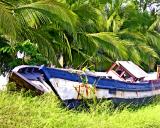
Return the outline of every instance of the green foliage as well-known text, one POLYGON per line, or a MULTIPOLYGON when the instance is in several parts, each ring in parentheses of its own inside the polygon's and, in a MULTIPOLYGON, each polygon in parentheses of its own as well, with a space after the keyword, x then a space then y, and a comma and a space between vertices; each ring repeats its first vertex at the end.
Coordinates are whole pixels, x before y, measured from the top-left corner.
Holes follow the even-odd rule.
POLYGON ((68 128, 68 127, 73 128, 77 127, 92 128, 102 127, 103 128, 141 128, 160 127, 160 120, 159 116, 160 116, 159 112, 160 106, 159 102, 138 108, 134 109, 135 108, 122 107, 114 108, 110 102, 106 101, 100 101, 94 104, 90 102, 90 106, 88 110, 84 109, 73 110, 69 110, 62 106, 59 100, 52 94, 47 94, 37 97, 38 96, 33 97, 27 93, 26 94, 22 93, 14 93, 0 92, 0 127, 5 128, 26 128, 30 127, 35 128, 40 127, 47 128, 51 128, 55 127, 68 128))
MULTIPOLYGON (((51 63, 57 66, 60 66, 59 61, 59 56, 63 56, 63 67, 67 66, 77 68, 81 68, 79 67, 94 65, 96 70, 104 70, 112 63, 117 60, 130 60, 143 66, 147 71, 147 67, 154 69, 155 64, 160 62, 159 56, 160 52, 159 43, 160 39, 159 32, 159 16, 157 11, 152 10, 149 12, 145 9, 158 1, 153 0, 145 0, 141 1, 135 0, 127 1, 129 0, 99 0, 77 0, 79 1, 71 0, 17 0, 5 0, 7 1, 0 0, 0 30, 1 38, 5 38, 10 46, 7 48, 5 44, 2 51, 12 57, 9 53, 13 53, 15 50, 14 48, 16 43, 23 42, 29 40, 38 46, 38 51, 51 63), (129 48, 131 52, 127 52, 129 48), (9 47, 13 45, 13 48, 9 47)), ((36 59, 31 62, 41 59, 40 55, 35 54, 38 56, 32 55, 36 59)), ((34 50, 30 50, 34 53, 34 50)), ((27 64, 32 64, 28 62, 27 64)))
POLYGON ((0 53, 3 59, 4 57, 5 60, 1 62, 0 63, 2 65, 1 72, 4 72, 9 70, 16 66, 24 64, 39 65, 43 64, 47 64, 48 62, 46 58, 40 54, 38 50, 38 46, 37 45, 32 43, 28 40, 27 41, 16 43, 15 44, 11 46, 7 44, 5 45, 7 46, 2 46, 0 49, 0 53), (18 58, 17 55, 18 52, 25 54, 24 55, 22 58, 18 58), (9 56, 9 58, 5 58, 5 57, 9 56))

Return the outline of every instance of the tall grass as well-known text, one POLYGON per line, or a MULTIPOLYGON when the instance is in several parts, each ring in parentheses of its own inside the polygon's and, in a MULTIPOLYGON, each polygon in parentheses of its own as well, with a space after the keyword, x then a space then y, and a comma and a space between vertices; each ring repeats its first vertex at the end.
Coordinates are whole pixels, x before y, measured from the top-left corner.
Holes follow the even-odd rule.
POLYGON ((33 96, 28 93, 24 93, 16 92, 17 93, 0 92, 0 128, 160 128, 160 104, 158 103, 150 104, 150 105, 135 109, 133 108, 121 108, 119 111, 119 108, 113 108, 111 104, 107 101, 93 104, 87 109, 69 110, 61 104, 61 102, 52 94, 48 94, 40 96, 33 96))

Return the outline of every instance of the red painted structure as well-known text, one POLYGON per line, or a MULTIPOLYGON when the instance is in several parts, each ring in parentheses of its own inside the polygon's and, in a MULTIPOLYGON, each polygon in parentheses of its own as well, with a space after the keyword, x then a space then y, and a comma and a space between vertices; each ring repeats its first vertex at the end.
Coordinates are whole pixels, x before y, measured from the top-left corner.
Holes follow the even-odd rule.
POLYGON ((108 71, 108 75, 115 77, 112 79, 116 79, 124 81, 131 82, 143 81, 144 79, 148 74, 139 67, 130 61, 116 61, 111 67, 108 71), (116 77, 117 75, 117 79, 116 77))

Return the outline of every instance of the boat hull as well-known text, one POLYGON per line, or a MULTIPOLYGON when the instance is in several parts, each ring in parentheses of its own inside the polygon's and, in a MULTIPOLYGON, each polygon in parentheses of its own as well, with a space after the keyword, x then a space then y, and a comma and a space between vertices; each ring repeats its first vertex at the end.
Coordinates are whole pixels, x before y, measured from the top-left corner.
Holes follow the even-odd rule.
MULTIPOLYGON (((135 98, 128 99, 120 98, 108 98, 107 99, 108 100, 112 101, 112 102, 115 106, 126 105, 135 106, 139 106, 144 105, 150 103, 155 99, 156 99, 156 96, 151 96, 151 97, 135 98)), ((79 106, 87 106, 87 104, 85 104, 85 101, 87 100, 88 103, 88 100, 92 100, 93 99, 84 99, 78 100, 80 99, 76 100, 78 99, 73 99, 71 100, 65 100, 63 101, 66 106, 71 109, 74 108, 78 107, 79 106)), ((101 98, 103 99, 95 99, 98 100, 106 100, 106 99, 107 98, 101 98)))
POLYGON ((72 72, 72 73, 65 70, 55 69, 43 67, 42 66, 40 70, 41 70, 45 76, 45 77, 50 83, 53 87, 61 99, 64 101, 75 101, 75 103, 73 102, 68 106, 74 106, 73 104, 79 104, 79 101, 83 99, 91 99, 96 97, 98 99, 111 99, 115 104, 126 103, 131 103, 136 104, 148 102, 154 97, 160 94, 160 80, 145 81, 137 83, 132 83, 115 80, 100 76, 95 76, 84 74, 80 74, 72 72), (82 78, 86 78, 87 82, 83 80, 82 78))
POLYGON ((43 92, 35 87, 34 84, 33 84, 25 78, 18 73, 16 72, 12 72, 12 73, 9 78, 10 83, 11 82, 15 82, 16 84, 16 88, 19 89, 23 88, 27 90, 31 90, 36 92, 36 94, 42 94, 43 92))
POLYGON ((155 96, 151 96, 149 97, 135 98, 128 99, 122 98, 113 98, 109 99, 113 101, 111 102, 115 103, 113 104, 117 106, 122 105, 126 105, 124 104, 128 105, 137 106, 143 105, 149 103, 150 103, 157 97, 155 96))
POLYGON ((27 90, 31 90, 35 92, 35 93, 39 95, 47 92, 51 92, 52 91, 50 87, 46 85, 48 84, 46 83, 41 78, 41 73, 39 72, 39 68, 36 66, 19 66, 12 70, 11 74, 10 72, 9 81, 11 82, 15 82, 16 84, 17 89, 19 89, 23 88, 27 90))
POLYGON ((160 94, 160 80, 145 81, 137 83, 132 83, 120 81, 108 78, 109 77, 103 76, 97 76, 92 74, 87 74, 81 71, 70 70, 54 68, 48 68, 43 66, 39 68, 40 67, 28 66, 19 66, 14 69, 10 77, 10 81, 15 81, 19 86, 36 91, 40 94, 48 92, 54 92, 64 103, 64 104, 70 108, 73 108, 79 106, 82 100, 87 99, 94 99, 92 98, 101 99, 111 99, 115 104, 128 103, 138 104, 148 102, 154 97, 160 94))

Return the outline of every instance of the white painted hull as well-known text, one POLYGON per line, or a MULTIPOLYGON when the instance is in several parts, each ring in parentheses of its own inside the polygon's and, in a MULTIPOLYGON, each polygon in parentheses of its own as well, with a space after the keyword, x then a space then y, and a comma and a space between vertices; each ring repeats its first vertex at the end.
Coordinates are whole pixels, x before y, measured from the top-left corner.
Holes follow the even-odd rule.
POLYGON ((155 96, 160 94, 160 89, 149 91, 120 91, 118 90, 114 92, 110 92, 110 90, 108 89, 104 89, 96 88, 93 86, 89 84, 84 84, 79 82, 75 82, 67 80, 56 78, 51 78, 50 81, 52 84, 54 88, 62 100, 73 100, 71 99, 79 100, 83 98, 91 99, 92 98, 97 97, 98 99, 101 98, 111 99, 113 98, 130 99, 135 99, 149 97, 155 96))
POLYGON ((41 93, 50 92, 54 91, 59 98, 68 106, 69 104, 69 108, 72 108, 78 106, 80 100, 85 99, 91 99, 95 98, 100 99, 112 99, 112 100, 117 102, 130 101, 134 101, 139 100, 140 102, 144 99, 148 99, 148 98, 156 96, 160 94, 160 80, 154 80, 138 82, 126 82, 109 78, 105 76, 100 76, 92 74, 87 74, 76 72, 71 72, 67 70, 65 70, 54 68, 49 68, 43 67, 39 69, 38 67, 32 66, 21 66, 17 67, 12 71, 11 80, 15 81, 20 85, 28 89, 35 90, 41 94, 41 93))

